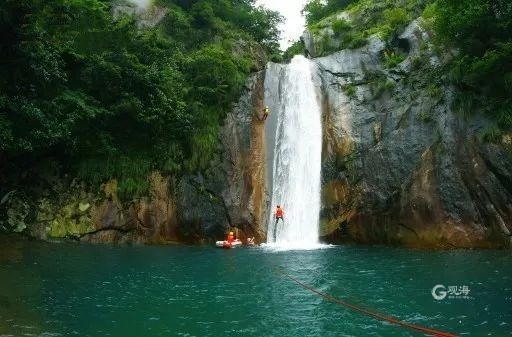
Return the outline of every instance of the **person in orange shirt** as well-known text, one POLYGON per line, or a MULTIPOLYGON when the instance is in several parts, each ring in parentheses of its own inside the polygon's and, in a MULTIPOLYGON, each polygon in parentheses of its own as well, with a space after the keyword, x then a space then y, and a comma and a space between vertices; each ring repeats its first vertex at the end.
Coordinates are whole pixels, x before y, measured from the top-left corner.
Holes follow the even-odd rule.
POLYGON ((284 221, 283 218, 283 213, 284 215, 283 209, 279 206, 281 205, 277 205, 275 215, 276 221, 276 225, 280 219, 283 221, 284 221))
POLYGON ((226 240, 230 245, 234 240, 234 234, 233 232, 229 232, 228 237, 227 235, 227 240, 226 240))
POLYGON ((284 224, 284 214, 283 209, 279 206, 281 205, 277 205, 275 213, 275 220, 276 218, 274 229, 274 241, 276 241, 276 231, 279 220, 281 220, 284 224))

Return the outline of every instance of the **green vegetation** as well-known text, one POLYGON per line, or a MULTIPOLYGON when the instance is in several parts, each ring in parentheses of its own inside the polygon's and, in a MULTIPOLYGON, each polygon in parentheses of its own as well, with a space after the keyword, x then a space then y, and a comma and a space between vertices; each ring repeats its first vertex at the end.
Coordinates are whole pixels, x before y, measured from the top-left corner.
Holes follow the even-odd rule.
MULTIPOLYGON (((448 63, 446 67, 449 74, 449 80, 459 88, 460 95, 456 99, 455 103, 457 108, 467 115, 475 109, 487 110, 491 114, 497 118, 500 128, 512 128, 512 6, 508 0, 470 0, 461 2, 456 0, 437 0, 425 9, 424 15, 428 25, 435 33, 436 43, 445 50, 455 49, 458 51, 448 63)), ((498 133, 493 129, 485 133, 484 139, 494 141, 498 133)))
POLYGON ((386 9, 383 13, 383 22, 380 28, 381 33, 381 37, 385 40, 397 36, 401 31, 412 19, 407 11, 404 8, 399 7, 395 8, 386 9))
POLYGON ((112 15, 111 0, 4 0, 0 5, 0 156, 0 196, 13 185, 30 184, 30 178, 37 182, 33 168, 46 162, 54 162, 60 174, 76 175, 94 187, 111 178, 118 178, 120 193, 126 198, 141 196, 148 190, 147 173, 156 169, 169 173, 182 174, 204 169, 215 156, 218 130, 225 115, 240 94, 246 78, 258 65, 251 51, 260 44, 268 55, 277 54, 278 32, 276 25, 281 19, 275 12, 253 7, 253 0, 158 0, 157 4, 168 9, 162 23, 153 28, 138 29, 135 19, 128 15, 112 15))
POLYGON ((332 28, 334 32, 336 35, 340 35, 345 32, 350 30, 351 28, 351 26, 346 20, 342 19, 336 19, 332 24, 332 28))
POLYGON ((432 82, 431 82, 427 85, 426 90, 429 96, 439 101, 443 99, 444 98, 444 94, 443 90, 434 83, 432 82))
POLYGON ((347 35, 347 37, 344 41, 345 44, 348 49, 356 49, 365 46, 367 43, 367 38, 366 38, 359 34, 349 34, 351 35, 347 35))
POLYGON ((347 84, 343 86, 342 85, 342 89, 345 94, 349 97, 353 97, 356 95, 357 91, 357 87, 353 84, 347 84))
POLYGON ((384 53, 385 60, 385 64, 387 68, 394 68, 398 66, 399 64, 405 60, 406 56, 401 53, 398 51, 390 50, 386 50, 384 53))
POLYGON ((307 23, 310 25, 318 22, 324 18, 332 14, 340 11, 344 9, 349 5, 357 1, 358 0, 329 0, 325 1, 319 0, 310 0, 304 8, 304 11, 307 23))
POLYGON ((501 143, 503 134, 502 130, 497 126, 490 126, 482 131, 481 136, 482 140, 486 142, 498 144, 501 143))
POLYGON ((433 119, 432 112, 428 111, 422 111, 418 116, 420 120, 424 123, 429 123, 433 121, 433 119))
MULTIPOLYGON (((344 49, 354 49, 362 47, 366 44, 370 36, 376 34, 387 43, 391 43, 412 19, 420 16, 428 0, 375 0, 329 1, 325 2, 317 0, 311 0, 304 9, 309 30, 316 36, 322 36, 319 49, 322 55, 344 49), (329 26, 335 32, 333 36, 325 35, 325 31, 329 26), (344 15, 348 19, 341 19, 339 11, 345 11, 344 15)), ((396 66, 398 59, 401 55, 396 55, 397 58, 390 60, 390 67, 396 66)))
POLYGON ((305 50, 304 42, 300 41, 296 41, 283 53, 282 60, 285 62, 289 62, 295 55, 304 54, 305 50))
POLYGON ((415 56, 411 58, 411 62, 412 70, 419 70, 424 64, 423 60, 421 56, 415 56))
POLYGON ((394 8, 393 4, 389 4, 384 2, 378 2, 377 6, 373 7, 374 5, 369 1, 361 1, 347 9, 353 19, 354 25, 354 29, 366 38, 374 34, 378 34, 383 40, 389 40, 400 31, 400 29, 404 27, 408 20, 406 12, 403 8, 394 8))
POLYGON ((506 105, 504 104, 498 112, 497 115, 497 121, 499 126, 504 129, 508 129, 512 128, 512 106, 510 105, 506 105))
MULTIPOLYGON (((332 22, 328 21, 324 21, 314 24, 309 27, 309 30, 316 36, 315 43, 317 49, 316 52, 320 55, 326 55, 344 49, 356 49, 365 46, 367 43, 367 38, 356 32, 347 20, 341 19, 336 19, 332 22), (330 26, 332 30, 331 34, 328 29, 330 26)), ((296 51, 291 48, 285 52, 285 56, 296 51)))

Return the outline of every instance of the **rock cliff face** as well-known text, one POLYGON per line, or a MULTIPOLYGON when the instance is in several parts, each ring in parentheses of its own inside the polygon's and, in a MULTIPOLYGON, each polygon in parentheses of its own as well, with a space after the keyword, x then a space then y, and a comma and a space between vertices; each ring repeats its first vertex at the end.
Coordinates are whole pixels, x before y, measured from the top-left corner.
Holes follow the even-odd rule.
POLYGON ((52 187, 43 191, 41 198, 30 203, 19 197, 15 191, 3 197, 1 206, 7 208, 7 218, 0 222, 18 231, 43 240, 71 239, 94 243, 205 243, 223 238, 226 231, 235 230, 241 239, 254 236, 260 242, 264 239, 267 197, 265 178, 265 156, 264 123, 259 120, 263 107, 264 82, 265 72, 261 70, 247 80, 245 91, 232 112, 228 113, 219 137, 219 155, 217 160, 211 163, 211 168, 202 174, 190 175, 178 178, 167 176, 155 171, 148 178, 150 185, 150 196, 129 202, 122 202, 117 195, 117 183, 114 179, 102 185, 99 192, 91 191, 84 185, 70 178, 53 178, 44 185, 52 187))
POLYGON ((507 167, 512 167, 511 144, 497 145, 483 142, 478 135, 488 123, 483 117, 466 116, 453 110, 454 88, 433 86, 417 68, 417 62, 429 62, 435 64, 439 60, 419 47, 429 42, 422 40, 427 36, 414 21, 400 37, 399 42, 408 57, 396 67, 389 69, 384 65, 385 44, 376 37, 372 37, 366 47, 355 50, 345 50, 315 60, 318 69, 316 81, 322 89, 324 112, 323 180, 322 237, 329 242, 349 241, 438 248, 481 247, 510 247, 510 231, 512 227, 512 177, 507 167))
POLYGON ((243 239, 254 236, 259 243, 265 236, 266 207, 268 196, 266 191, 264 125, 259 119, 263 109, 264 71, 260 71, 248 80, 246 91, 233 110, 227 117, 223 128, 221 132, 219 150, 221 154, 219 161, 212 163, 212 168, 203 176, 194 176, 188 177, 182 182, 179 200, 180 210, 179 220, 183 228, 191 228, 186 223, 196 223, 196 227, 200 228, 210 237, 214 236, 220 238, 230 228, 236 228, 239 237, 243 239))

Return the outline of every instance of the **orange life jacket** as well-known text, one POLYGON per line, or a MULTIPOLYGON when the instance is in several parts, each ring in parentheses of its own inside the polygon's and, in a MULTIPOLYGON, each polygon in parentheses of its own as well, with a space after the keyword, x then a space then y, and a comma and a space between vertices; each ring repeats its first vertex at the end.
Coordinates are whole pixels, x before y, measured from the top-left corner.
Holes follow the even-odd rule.
POLYGON ((283 212, 282 208, 277 208, 276 211, 276 217, 278 218, 282 218, 283 216, 283 212))
POLYGON ((232 243, 234 240, 234 236, 232 235, 228 235, 227 237, 227 241, 230 243, 232 243))

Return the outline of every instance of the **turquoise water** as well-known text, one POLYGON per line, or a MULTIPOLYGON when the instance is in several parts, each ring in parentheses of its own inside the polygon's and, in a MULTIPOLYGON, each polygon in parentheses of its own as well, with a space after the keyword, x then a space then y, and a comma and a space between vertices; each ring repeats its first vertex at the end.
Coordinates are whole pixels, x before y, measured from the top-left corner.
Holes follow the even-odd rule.
POLYGON ((222 250, 206 247, 117 247, 20 242, 2 245, 0 249, 0 336, 280 336, 424 336, 419 333, 372 319, 325 301, 300 287, 271 269, 269 261, 281 266, 287 273, 336 297, 413 323, 448 331, 464 336, 512 336, 512 253, 508 251, 470 251, 436 252, 377 247, 359 247, 347 246, 308 251, 272 251, 264 248, 222 250), (435 284, 469 286, 469 299, 454 299, 434 300, 430 292, 435 284))

